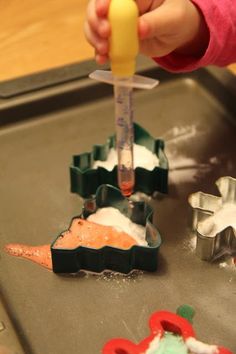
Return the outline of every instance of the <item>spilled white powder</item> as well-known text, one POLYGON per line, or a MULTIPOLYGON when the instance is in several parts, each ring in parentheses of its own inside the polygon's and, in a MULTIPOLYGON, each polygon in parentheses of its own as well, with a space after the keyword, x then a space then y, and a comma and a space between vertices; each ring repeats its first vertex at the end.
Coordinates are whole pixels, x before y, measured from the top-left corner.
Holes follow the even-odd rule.
POLYGON ((168 141, 168 144, 177 144, 184 141, 189 140, 198 136, 203 133, 204 132, 199 130, 199 129, 200 128, 195 125, 189 125, 185 126, 176 126, 169 130, 164 134, 164 138, 167 143, 168 141))
POLYGON ((195 159, 189 157, 178 155, 178 156, 174 154, 173 155, 169 153, 168 155, 170 164, 170 170, 183 169, 187 169, 194 168, 198 167, 198 164, 195 159))
POLYGON ((192 337, 191 337, 186 340, 187 349, 188 348, 192 354, 218 354, 219 352, 217 346, 213 345, 209 345, 201 342, 192 337))
POLYGON ((236 204, 230 203, 226 203, 222 205, 222 206, 215 214, 209 217, 203 221, 199 223, 198 227, 198 231, 203 235, 205 235, 209 237, 213 237, 217 234, 222 231, 229 226, 236 230, 236 204))
POLYGON ((215 167, 215 163, 211 162, 211 158, 207 163, 201 163, 197 162, 194 158, 178 154, 176 151, 171 151, 167 146, 166 150, 166 154, 168 159, 169 165, 169 179, 170 183, 174 184, 185 183, 195 183, 204 176, 208 173, 215 167))
POLYGON ((199 167, 197 163, 194 159, 179 155, 173 154, 167 152, 167 156, 169 163, 169 183, 172 184, 177 184, 187 182, 196 182, 196 178, 199 167))
POLYGON ((191 235, 189 239, 184 240, 183 244, 183 248, 188 251, 191 252, 195 252, 197 244, 197 237, 191 235))
MULTIPOLYGON (((141 167, 151 171, 156 167, 159 166, 159 160, 157 156, 145 147, 134 143, 133 147, 134 165, 134 169, 138 167, 141 167)), ((114 167, 118 164, 117 155, 117 151, 113 148, 111 148, 108 154, 107 159, 108 160, 104 161, 96 160, 93 165, 93 169, 97 169, 99 167, 103 167, 109 171, 112 171, 114 167)))
POLYGON ((119 231, 125 232, 134 238, 139 245, 146 246, 148 245, 145 238, 146 234, 146 230, 144 226, 137 224, 133 223, 130 219, 121 213, 118 209, 111 207, 106 207, 97 210, 96 213, 90 215, 87 219, 92 222, 106 226, 112 226, 119 231))
POLYGON ((212 157, 204 163, 199 162, 194 158, 182 155, 179 152, 179 147, 186 146, 185 149, 186 151, 187 144, 191 144, 192 141, 198 139, 199 141, 199 137, 207 133, 203 127, 195 125, 186 125, 184 126, 176 126, 165 132, 163 136, 166 144, 166 149, 165 149, 169 164, 169 183, 175 185, 185 183, 195 183, 202 179, 202 178, 220 163, 219 158, 217 157, 212 157))
POLYGON ((219 266, 221 268, 232 271, 236 271, 236 266, 234 258, 229 256, 230 257, 226 257, 225 261, 220 263, 219 266))

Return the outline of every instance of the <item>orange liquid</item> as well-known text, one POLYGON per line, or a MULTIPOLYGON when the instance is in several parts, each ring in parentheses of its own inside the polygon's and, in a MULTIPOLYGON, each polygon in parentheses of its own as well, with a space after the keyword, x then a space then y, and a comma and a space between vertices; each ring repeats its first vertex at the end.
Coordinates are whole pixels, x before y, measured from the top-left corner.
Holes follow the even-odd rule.
POLYGON ((120 188, 123 195, 123 196, 128 197, 133 193, 134 185, 133 181, 131 182, 123 182, 120 184, 120 188))
MULTIPOLYGON (((58 239, 54 245, 54 248, 67 249, 73 249, 79 246, 94 248, 101 248, 107 245, 123 249, 128 249, 137 243, 133 238, 126 233, 121 231, 117 231, 114 227, 101 225, 78 218, 73 220, 72 224, 69 230, 63 233, 58 239)), ((10 255, 26 259, 38 264, 43 267, 52 270, 52 262, 50 246, 49 244, 45 245, 35 246, 20 244, 7 244, 5 247, 5 251, 10 255)))
POLYGON ((73 249, 79 246, 89 247, 98 249, 103 247, 107 245, 123 249, 128 249, 137 244, 135 240, 125 232, 116 230, 114 227, 101 225, 93 222, 78 218, 73 220, 72 224, 69 230, 60 236, 56 242, 53 248, 66 248, 73 249))
POLYGON ((13 256, 19 257, 30 260, 48 269, 52 270, 52 261, 51 254, 50 245, 32 246, 21 244, 9 244, 5 246, 5 251, 9 254, 13 256))

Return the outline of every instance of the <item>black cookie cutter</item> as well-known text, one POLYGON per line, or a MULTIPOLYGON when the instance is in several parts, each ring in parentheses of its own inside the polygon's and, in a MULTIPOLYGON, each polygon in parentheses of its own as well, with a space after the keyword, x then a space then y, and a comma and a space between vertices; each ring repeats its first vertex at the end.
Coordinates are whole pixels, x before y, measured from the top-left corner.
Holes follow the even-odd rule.
MULTIPOLYGON (((115 134, 107 139, 107 142, 103 145, 94 145, 91 152, 73 156, 73 162, 70 168, 70 174, 71 192, 78 194, 82 197, 85 198, 95 194, 98 187, 103 184, 109 184, 118 187, 117 176, 117 166, 115 166, 111 172, 101 166, 96 169, 92 168, 94 161, 99 160, 105 161, 111 148, 115 147, 115 134)), ((160 139, 155 139, 145 130, 135 122, 134 127, 134 143, 144 146, 152 152, 156 154, 159 159, 159 166, 156 167, 151 171, 141 167, 137 167, 135 170, 135 185, 134 190, 142 192, 151 196, 156 191, 163 193, 168 193, 168 161, 164 151, 164 141, 160 139)))
MULTIPOLYGON (((81 215, 75 218, 86 218, 90 215, 95 213, 97 209, 107 207, 115 207, 133 222, 146 226, 146 239, 148 246, 133 245, 129 250, 107 246, 97 249, 80 246, 74 249, 61 249, 53 247, 57 240, 61 235, 58 236, 51 246, 53 270, 56 273, 75 273, 81 270, 85 270, 99 273, 105 270, 110 270, 122 273, 127 274, 134 269, 152 272, 156 271, 158 266, 158 253, 161 242, 161 237, 158 231, 152 222, 153 211, 151 207, 144 202, 131 202, 121 194, 120 190, 110 185, 103 185, 98 188, 95 197, 85 201, 83 210, 81 215)), ((73 223, 74 217, 70 225, 73 223)))

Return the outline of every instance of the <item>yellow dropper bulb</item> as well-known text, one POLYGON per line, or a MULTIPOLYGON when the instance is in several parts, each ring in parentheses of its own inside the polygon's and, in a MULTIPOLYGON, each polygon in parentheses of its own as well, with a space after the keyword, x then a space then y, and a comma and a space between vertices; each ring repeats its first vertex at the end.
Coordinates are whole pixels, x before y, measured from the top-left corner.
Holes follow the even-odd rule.
POLYGON ((108 17, 111 27, 111 31, 109 55, 111 64, 111 69, 114 76, 119 77, 128 77, 134 75, 135 71, 136 59, 138 52, 138 9, 136 4, 134 0, 111 0, 108 17))

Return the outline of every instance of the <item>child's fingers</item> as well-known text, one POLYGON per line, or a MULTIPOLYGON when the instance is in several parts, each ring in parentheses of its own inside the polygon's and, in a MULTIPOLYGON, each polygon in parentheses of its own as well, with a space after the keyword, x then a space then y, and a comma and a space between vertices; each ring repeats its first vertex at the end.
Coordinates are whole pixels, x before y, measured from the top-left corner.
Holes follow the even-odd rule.
POLYGON ((111 31, 111 28, 109 23, 108 20, 104 19, 103 20, 99 20, 101 21, 99 22, 97 28, 95 28, 95 31, 97 31, 101 38, 108 39, 110 35, 111 31))
POLYGON ((84 27, 84 32, 87 39, 90 44, 95 48, 97 53, 101 55, 107 55, 108 51, 108 41, 104 39, 103 39, 92 29, 87 21, 86 20, 84 27))
POLYGON ((140 15, 141 14, 145 13, 150 10, 152 2, 154 1, 151 0, 136 0, 136 3, 138 7, 140 15))
POLYGON ((147 38, 148 36, 150 31, 150 27, 148 23, 140 17, 138 23, 138 29, 139 39, 142 40, 147 38))
POLYGON ((154 9, 160 6, 165 0, 136 0, 136 3, 138 7, 139 11, 139 12, 141 15, 154 9))
POLYGON ((105 55, 95 54, 95 59, 98 64, 102 65, 106 63, 109 59, 108 55, 105 55))
POLYGON ((94 32, 98 33, 99 36, 103 38, 108 38, 110 34, 110 26, 108 20, 104 18, 99 18, 96 12, 95 6, 96 6, 95 0, 94 0, 90 2, 87 9, 87 20, 90 26, 94 32))
POLYGON ((107 16, 110 3, 111 0, 96 0, 96 5, 95 3, 96 11, 97 15, 100 17, 105 17, 107 16))
POLYGON ((100 20, 97 15, 96 12, 95 5, 95 1, 97 0, 93 0, 89 2, 87 9, 87 20, 90 26, 93 30, 93 31, 98 32, 98 29, 100 20))

